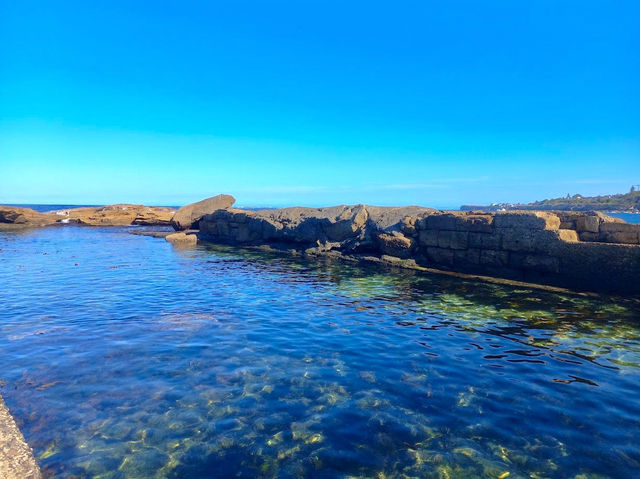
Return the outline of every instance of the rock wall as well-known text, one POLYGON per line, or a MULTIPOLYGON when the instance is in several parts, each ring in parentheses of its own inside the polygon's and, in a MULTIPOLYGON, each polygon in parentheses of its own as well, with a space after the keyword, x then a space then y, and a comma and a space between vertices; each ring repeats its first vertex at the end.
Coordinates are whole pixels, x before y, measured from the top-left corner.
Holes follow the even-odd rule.
POLYGON ((385 256, 413 261, 420 266, 586 290, 636 294, 640 293, 640 250, 637 225, 608 221, 598 217, 596 233, 595 221, 583 219, 586 215, 573 219, 549 212, 510 212, 486 214, 459 212, 444 212, 422 207, 388 208, 361 205, 343 206, 327 208, 289 208, 272 210, 248 211, 234 209, 220 210, 205 216, 199 222, 201 239, 219 243, 243 245, 280 245, 287 248, 294 248, 307 254, 339 254, 353 256, 385 256), (629 241, 612 243, 616 239, 629 241))
POLYGON ((592 242, 599 242, 623 244, 640 244, 640 224, 629 224, 621 219, 608 216, 602 213, 596 212, 589 212, 585 213, 577 212, 553 212, 561 218, 561 227, 563 228, 575 230, 578 234, 581 241, 592 242))

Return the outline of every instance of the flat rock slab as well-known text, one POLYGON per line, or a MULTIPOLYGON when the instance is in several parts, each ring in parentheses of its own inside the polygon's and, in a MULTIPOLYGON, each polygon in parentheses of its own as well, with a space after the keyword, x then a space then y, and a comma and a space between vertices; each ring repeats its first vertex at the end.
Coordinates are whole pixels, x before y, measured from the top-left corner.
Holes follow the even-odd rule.
POLYGON ((40 479, 42 476, 31 449, 25 441, 23 436, 6 406, 1 396, 0 399, 0 479, 40 479))

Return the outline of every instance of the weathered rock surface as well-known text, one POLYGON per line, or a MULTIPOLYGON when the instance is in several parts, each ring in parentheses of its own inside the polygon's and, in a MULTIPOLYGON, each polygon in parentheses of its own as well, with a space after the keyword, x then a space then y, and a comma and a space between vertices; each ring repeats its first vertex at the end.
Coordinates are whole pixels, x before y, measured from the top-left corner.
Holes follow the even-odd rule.
POLYGON ((0 479, 40 479, 42 476, 31 449, 25 441, 13 418, 7 408, 1 396, 0 399, 0 479))
POLYGON ((79 208, 43 213, 38 212, 32 209, 6 206, 0 206, 0 223, 5 224, 35 227, 69 223, 96 226, 158 225, 169 225, 176 209, 165 207, 152 207, 141 205, 121 204, 107 206, 79 208))
POLYGON ((55 223, 57 218, 53 215, 40 213, 32 209, 0 205, 0 223, 7 224, 30 226, 42 226, 55 223))
POLYGON ((423 267, 580 289, 622 292, 637 294, 640 290, 640 226, 611 221, 605 216, 579 214, 574 218, 563 217, 551 212, 507 212, 501 213, 447 212, 417 207, 390 208, 361 205, 350 206, 343 205, 327 208, 290 208, 254 211, 245 211, 237 209, 219 210, 200 219, 200 238, 214 242, 241 245, 269 245, 286 249, 295 249, 308 255, 325 254, 364 258, 395 258, 393 262, 410 261, 423 267), (583 240, 586 233, 595 234, 595 242, 583 240))
POLYGON ((189 234, 185 232, 175 232, 177 233, 172 233, 165 236, 165 240, 174 244, 178 246, 188 246, 197 244, 197 236, 195 232, 189 234))
POLYGON ((58 212, 66 222, 95 226, 115 226, 138 225, 169 225, 175 211, 174 209, 163 207, 150 207, 142 205, 119 204, 93 208, 82 208, 66 210, 63 212, 58 212))
POLYGON ((221 194, 204 200, 181 207, 176 211, 171 220, 171 224, 175 230, 182 230, 194 228, 198 228, 199 220, 205 215, 210 214, 217 210, 223 210, 231 208, 235 202, 235 198, 229 195, 221 194))

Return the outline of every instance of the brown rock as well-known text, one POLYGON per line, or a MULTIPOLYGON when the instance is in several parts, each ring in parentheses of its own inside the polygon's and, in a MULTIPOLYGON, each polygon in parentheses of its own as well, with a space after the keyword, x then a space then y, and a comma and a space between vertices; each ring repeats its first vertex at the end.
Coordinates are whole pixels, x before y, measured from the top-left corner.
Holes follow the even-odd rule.
POLYGON ((7 408, 1 396, 0 398, 0 478, 5 479, 40 479, 42 476, 31 449, 25 441, 13 418, 7 408))
POLYGON ((600 225, 600 218, 595 215, 586 215, 576 219, 576 230, 579 232, 583 232, 598 233, 600 225))
POLYGON ((377 235, 378 247, 382 253, 399 258, 409 258, 411 255, 412 241, 400 233, 394 232, 393 234, 381 233, 377 235))
POLYGON ((235 202, 235 197, 228 195, 222 194, 184 206, 177 210, 172 218, 171 223, 175 230, 183 230, 193 228, 198 228, 198 224, 201 218, 218 210, 226 210, 232 207, 235 202))
POLYGON ((177 232, 165 236, 165 240, 179 246, 188 246, 197 244, 197 237, 195 233, 188 234, 184 232, 177 232))
POLYGON ((43 226, 55 223, 57 218, 53 215, 49 213, 40 213, 32 209, 9 206, 0 206, 0 223, 5 224, 31 226, 43 226))
POLYGON ((560 218, 555 214, 546 212, 534 211, 512 211, 496 213, 494 221, 495 226, 499 228, 527 229, 528 230, 555 230, 560 228, 560 218))
POLYGON ((559 229, 558 232, 558 237, 561 241, 570 242, 575 242, 579 241, 579 239, 577 231, 568 229, 559 229))
POLYGON ((67 223, 74 223, 92 226, 126 226, 135 224, 142 225, 168 225, 175 210, 171 208, 161 207, 150 207, 142 205, 124 204, 115 204, 101 207, 97 207, 79 208, 54 212, 58 217, 58 222, 67 223))

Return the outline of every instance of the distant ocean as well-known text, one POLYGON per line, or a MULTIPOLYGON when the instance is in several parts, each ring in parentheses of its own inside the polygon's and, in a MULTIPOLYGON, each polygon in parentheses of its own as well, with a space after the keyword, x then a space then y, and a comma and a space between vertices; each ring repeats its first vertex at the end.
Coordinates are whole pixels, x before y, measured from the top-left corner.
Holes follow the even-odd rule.
MULTIPOLYGON (((104 205, 79 205, 57 204, 9 204, 5 206, 13 206, 18 207, 29 208, 39 212, 45 212, 63 210, 75 208, 93 207, 106 206, 104 205)), ((179 206, 168 206, 175 209, 179 208, 179 206)))
POLYGON ((5 206, 12 206, 25 208, 29 208, 39 212, 45 212, 61 210, 75 208, 87 207, 91 207, 102 206, 100 205, 75 205, 53 204, 9 204, 5 206))
POLYGON ((640 213, 606 213, 610 216, 622 219, 626 221, 628 223, 636 224, 640 224, 640 213))

